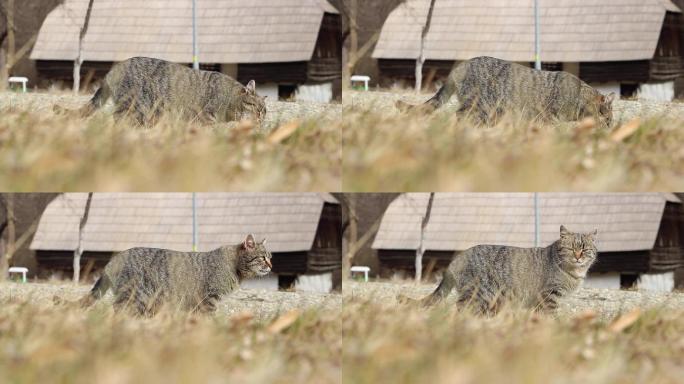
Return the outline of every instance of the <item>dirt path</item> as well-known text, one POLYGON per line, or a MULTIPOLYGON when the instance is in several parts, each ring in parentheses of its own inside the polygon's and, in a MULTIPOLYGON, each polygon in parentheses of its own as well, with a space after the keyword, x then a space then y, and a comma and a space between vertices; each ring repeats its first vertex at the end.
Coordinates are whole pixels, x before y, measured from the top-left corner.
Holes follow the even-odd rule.
MULTIPOLYGON (((271 130, 287 121, 311 119, 330 121, 338 120, 341 116, 342 106, 338 103, 289 102, 277 101, 266 99, 267 111, 266 120, 262 128, 266 130, 271 130)), ((64 93, 48 93, 32 92, 24 94, 13 92, 0 92, 0 110, 7 108, 15 108, 29 110, 40 113, 45 112, 51 113, 53 105, 57 104, 65 108, 75 109, 87 103, 92 95, 75 95, 64 93)), ((105 109, 108 114, 111 109, 111 100, 105 109)))
MULTIPOLYGON (((398 99, 412 104, 419 104, 429 99, 433 95, 428 93, 418 94, 407 92, 369 91, 370 92, 356 91, 345 91, 342 104, 346 107, 363 108, 372 108, 376 111, 380 111, 384 113, 393 114, 399 111, 393 106, 398 99)), ((614 111, 614 119, 616 122, 627 121, 637 117, 645 118, 654 117, 665 116, 684 119, 684 103, 678 102, 664 103, 648 101, 620 100, 616 100, 613 105, 614 111)), ((458 100, 453 96, 445 108, 456 111, 458 105, 458 100)))
MULTIPOLYGON (((571 316, 589 310, 596 311, 601 318, 607 319, 636 307, 643 309, 661 307, 670 310, 675 309, 684 310, 684 293, 662 293, 643 291, 631 291, 607 289, 583 288, 577 292, 561 301, 558 314, 565 316, 571 316)), ((401 294, 414 298, 421 298, 433 291, 437 284, 422 284, 418 285, 408 282, 395 283, 391 282, 371 282, 367 283, 353 282, 345 282, 343 292, 344 299, 361 300, 367 299, 385 302, 389 305, 397 305, 396 295, 401 294)), ((453 292, 448 299, 448 303, 455 303, 455 296, 453 292)))
MULTIPOLYGON (((235 314, 242 312, 250 312, 258 319, 270 319, 281 313, 294 309, 320 308, 331 311, 341 311, 342 299, 340 294, 326 294, 303 292, 292 292, 253 290, 240 290, 226 296, 219 302, 217 313, 218 317, 235 314)), ((55 297, 67 301, 75 301, 85 295, 90 289, 90 285, 80 285, 76 286, 66 283, 19 283, 10 282, 0 284, 0 300, 10 299, 26 300, 43 305, 53 305, 55 297)), ((103 304, 109 304, 112 300, 112 293, 107 293, 103 300, 103 304)))

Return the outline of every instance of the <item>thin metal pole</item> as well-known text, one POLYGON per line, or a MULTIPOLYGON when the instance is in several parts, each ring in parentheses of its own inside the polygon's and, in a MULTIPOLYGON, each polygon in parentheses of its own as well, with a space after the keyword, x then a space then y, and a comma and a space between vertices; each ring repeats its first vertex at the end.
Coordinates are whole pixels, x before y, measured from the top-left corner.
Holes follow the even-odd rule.
POLYGON ((197 225, 196 194, 194 191, 192 194, 192 250, 193 252, 197 252, 198 246, 198 240, 197 225))
POLYGON ((193 69, 198 70, 199 68, 198 50, 197 41, 196 13, 196 0, 192 0, 192 27, 193 55, 192 59, 193 65, 193 69))
POLYGON ((539 202, 539 195, 536 191, 534 194, 534 230, 535 232, 534 237, 534 241, 535 247, 540 247, 540 218, 539 209, 540 211, 539 202))
POLYGON ((540 34, 539 11, 539 0, 534 0, 534 10, 535 42, 535 69, 541 70, 540 49, 540 34))

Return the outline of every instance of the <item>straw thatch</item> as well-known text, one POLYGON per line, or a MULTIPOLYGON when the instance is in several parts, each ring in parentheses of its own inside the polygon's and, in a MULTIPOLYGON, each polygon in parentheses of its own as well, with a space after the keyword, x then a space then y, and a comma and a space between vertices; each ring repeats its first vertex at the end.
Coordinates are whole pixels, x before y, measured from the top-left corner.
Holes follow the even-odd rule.
MULTIPOLYGON (((667 201, 681 203, 674 194, 652 193, 539 193, 541 246, 545 246, 558 239, 560 224, 564 225, 571 231, 586 232, 598 229, 598 247, 600 252, 611 252, 648 250, 653 249, 667 201)), ((440 251, 460 251, 479 244, 495 244, 524 247, 534 247, 534 193, 436 193, 434 200, 431 216, 425 232, 425 245, 427 250, 440 251)), ((426 211, 429 193, 408 193, 397 198, 386 211, 373 244, 373 249, 414 250, 418 248, 420 233, 420 222, 426 211)))
MULTIPOLYGON (((248 233, 253 233, 258 239, 267 238, 270 252, 298 252, 311 250, 325 202, 336 204, 336 200, 328 194, 306 193, 197 193, 198 251, 207 251, 222 245, 240 243, 248 233)), ((84 229, 83 246, 86 252, 114 252, 140 246, 165 248, 189 252, 192 248, 192 193, 94 193, 87 223, 84 229)), ((74 250, 77 243, 78 225, 84 211, 87 193, 66 193, 53 200, 44 212, 30 248, 39 251, 74 250)))
MULTIPOLYGON (((197 0, 198 39, 201 61, 208 63, 252 63, 308 61, 312 56, 324 13, 338 13, 326 0, 197 0)), ((119 61, 134 56, 148 56, 178 62, 192 62, 192 2, 188 0, 152 0, 144 1, 122 0, 98 0, 94 3, 88 30, 84 40, 84 61, 119 61)), ((30 57, 34 60, 73 60, 77 57, 78 35, 85 16, 88 0, 67 0, 48 15, 42 27, 30 57)))
MULTIPOLYGON (((666 12, 679 12, 678 8, 668 0, 565 0, 561 1, 540 1, 542 59, 547 62, 588 62, 646 60, 653 58, 666 12)), ((425 42, 425 56, 427 60, 465 60, 478 56, 492 56, 512 61, 527 62, 534 61, 534 21, 533 0, 496 0, 488 1, 466 0, 436 0, 431 26, 425 42)), ((425 22, 430 0, 409 0, 392 11, 385 23, 373 54, 375 59, 414 59, 418 57, 421 29, 425 22)))

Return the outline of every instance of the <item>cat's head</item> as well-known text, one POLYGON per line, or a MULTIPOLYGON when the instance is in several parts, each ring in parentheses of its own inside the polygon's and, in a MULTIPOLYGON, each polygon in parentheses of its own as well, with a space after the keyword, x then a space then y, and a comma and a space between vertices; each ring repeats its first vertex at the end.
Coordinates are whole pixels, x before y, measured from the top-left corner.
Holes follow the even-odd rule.
POLYGON ((590 233, 577 233, 568 231, 565 227, 561 225, 560 229, 559 252, 561 264, 570 269, 578 269, 586 271, 597 258, 597 252, 596 241, 597 229, 590 233))
POLYGON ((256 242, 253 235, 248 234, 242 244, 239 245, 238 271, 241 278, 249 278, 268 275, 272 268, 271 260, 272 255, 266 248, 266 240, 264 239, 260 242, 256 242))
POLYGON ((608 95, 604 95, 588 85, 584 85, 580 92, 580 104, 579 117, 581 118, 590 117, 595 119, 601 126, 610 127, 613 121, 613 117, 612 104, 615 98, 615 93, 611 93, 608 95))
POLYGON ((613 120, 612 103, 615 98, 615 94, 616 93, 612 92, 608 95, 604 95, 599 93, 596 97, 597 108, 598 116, 601 121, 601 123, 610 128, 613 120))
POLYGON ((240 90, 240 96, 242 104, 241 113, 237 120, 247 119, 259 125, 264 121, 266 113, 266 105, 265 101, 266 97, 259 96, 256 92, 254 80, 250 80, 249 83, 240 90))

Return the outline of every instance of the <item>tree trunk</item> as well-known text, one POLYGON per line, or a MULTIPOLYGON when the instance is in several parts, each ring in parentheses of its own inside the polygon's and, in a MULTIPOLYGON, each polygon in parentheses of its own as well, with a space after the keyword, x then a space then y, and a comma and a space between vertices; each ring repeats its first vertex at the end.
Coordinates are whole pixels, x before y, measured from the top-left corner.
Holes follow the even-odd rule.
MULTIPOLYGON (((7 7, 5 11, 6 32, 5 35, 7 39, 7 50, 4 54, 0 53, 1 58, 0 59, 0 90, 6 90, 8 83, 8 79, 10 75, 10 71, 13 64, 15 49, 15 43, 14 10, 14 0, 7 0, 7 7)), ((0 41, 0 51, 3 43, 5 41, 0 41)))
POLYGON ((434 192, 431 192, 429 198, 426 213, 422 220, 421 225, 419 245, 418 249, 416 250, 415 269, 415 279, 416 283, 420 282, 422 278, 422 263, 423 255, 425 251, 424 240, 424 235, 425 229, 429 221, 434 197, 434 192))
POLYGON ((0 281, 5 281, 8 276, 8 270, 15 245, 15 239, 16 235, 15 230, 14 197, 11 193, 10 193, 2 195, 2 198, 6 211, 6 221, 0 225, 0 281), (7 241, 2 236, 6 227, 7 231, 7 241))
POLYGON ((358 27, 356 22, 358 7, 357 0, 351 0, 349 10, 349 50, 347 63, 343 64, 343 71, 342 75, 343 87, 349 87, 351 77, 353 74, 354 68, 358 59, 357 57, 358 53, 358 27))
MULTIPOLYGON (((16 50, 15 45, 15 36, 14 13, 14 0, 8 0, 6 13, 7 17, 7 33, 8 45, 7 62, 7 66, 14 62, 14 55, 16 50)), ((9 66, 7 70, 9 73, 9 66)))
POLYGON ((81 64, 80 49, 79 51, 79 57, 74 61, 73 76, 73 94, 77 94, 80 88, 80 70, 81 64))
POLYGON ((6 198, 7 210, 7 228, 8 234, 7 249, 6 253, 8 266, 15 251, 16 239, 16 223, 14 199, 14 194, 8 193, 6 198))
POLYGON ((5 256, 6 252, 6 243, 4 238, 0 237, 0 282, 5 282, 8 278, 8 270, 9 266, 7 260, 5 256))
POLYGON ((80 88, 80 74, 81 66, 83 62, 82 54, 83 42, 89 25, 89 21, 91 13, 94 0, 89 0, 88 6, 85 17, 83 26, 80 31, 79 36, 77 56, 74 62, 73 77, 73 93, 77 94, 80 88))
POLYGON ((435 2, 435 0, 431 0, 428 11, 426 22, 422 29, 419 50, 419 54, 416 60, 415 77, 415 92, 418 93, 422 90, 422 75, 423 65, 425 61, 424 50, 425 40, 429 30, 435 2))
POLYGON ((83 216, 80 221, 79 226, 77 247, 74 252, 73 265, 73 283, 78 284, 80 277, 80 262, 81 256, 83 252, 82 242, 83 234, 83 230, 87 222, 92 199, 92 191, 88 195, 84 212, 83 216))
POLYGON ((6 90, 8 85, 8 78, 9 76, 5 50, 2 49, 2 40, 0 40, 0 91, 6 90))
POLYGON ((0 91, 7 89, 8 83, 8 78, 10 77, 12 68, 30 49, 37 39, 37 32, 17 50, 15 38, 15 17, 14 0, 7 0, 7 7, 3 16, 1 11, 0 14, 4 19, 6 26, 6 30, 0 33, 0 91), (2 49, 5 39, 7 39, 7 51, 2 49))
POLYGON ((425 60, 423 52, 423 47, 421 43, 420 56, 416 59, 415 76, 415 93, 420 93, 420 92, 422 88, 422 74, 423 64, 425 60))
POLYGON ((348 214, 349 218, 349 233, 348 248, 343 260, 343 280, 350 278, 351 272, 351 267, 358 240, 358 220, 354 198, 352 198, 347 201, 349 210, 348 214))

